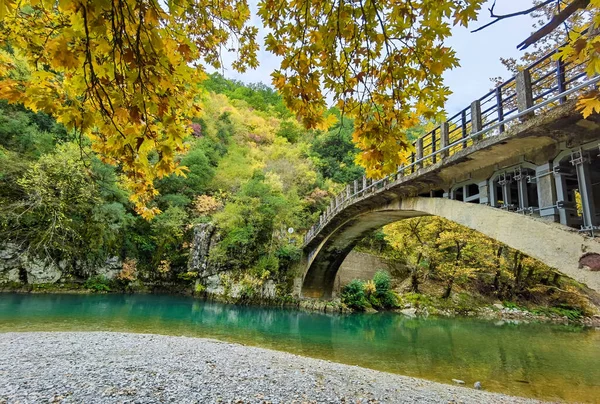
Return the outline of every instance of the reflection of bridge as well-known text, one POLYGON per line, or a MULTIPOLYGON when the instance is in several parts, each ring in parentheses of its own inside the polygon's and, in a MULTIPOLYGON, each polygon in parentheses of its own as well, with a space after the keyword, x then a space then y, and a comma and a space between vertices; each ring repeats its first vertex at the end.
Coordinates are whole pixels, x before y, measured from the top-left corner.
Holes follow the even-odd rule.
POLYGON ((481 98, 415 142, 410 163, 382 180, 374 181, 364 178, 349 185, 338 195, 305 236, 304 247, 308 260, 301 293, 308 297, 330 297, 338 268, 357 242, 369 232, 389 223, 405 218, 426 215, 442 216, 483 233, 527 254, 600 291, 600 241, 589 236, 600 231, 600 116, 595 115, 584 120, 575 108, 575 97, 599 83, 600 77, 587 78, 581 65, 557 63, 549 54, 481 98))

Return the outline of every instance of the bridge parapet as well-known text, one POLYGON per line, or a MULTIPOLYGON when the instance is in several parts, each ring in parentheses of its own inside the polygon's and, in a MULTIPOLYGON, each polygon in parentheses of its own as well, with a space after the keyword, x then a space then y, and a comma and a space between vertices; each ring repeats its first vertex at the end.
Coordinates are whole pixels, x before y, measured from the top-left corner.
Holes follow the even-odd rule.
MULTIPOLYGON (((396 172, 378 180, 372 180, 365 177, 350 184, 332 200, 329 207, 321 215, 316 224, 311 227, 304 236, 304 246, 308 246, 320 232, 331 220, 348 206, 373 194, 381 192, 405 176, 419 175, 419 170, 438 163, 460 152, 464 155, 477 151, 477 143, 485 139, 501 135, 514 126, 564 103, 580 94, 600 81, 600 76, 588 78, 585 71, 585 63, 575 64, 553 59, 558 50, 554 50, 522 70, 514 77, 501 84, 417 140, 413 144, 414 152, 409 156, 409 164, 399 167, 396 172)), ((587 226, 590 231, 596 230, 592 218, 588 217, 587 226)))

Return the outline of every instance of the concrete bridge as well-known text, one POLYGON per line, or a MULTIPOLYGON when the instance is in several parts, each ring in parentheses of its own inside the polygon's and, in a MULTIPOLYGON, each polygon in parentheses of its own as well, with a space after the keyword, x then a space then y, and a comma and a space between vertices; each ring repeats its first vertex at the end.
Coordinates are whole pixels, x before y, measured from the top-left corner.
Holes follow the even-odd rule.
POLYGON ((600 233, 600 116, 594 115, 585 120, 576 109, 576 96, 597 86, 600 77, 587 78, 581 65, 566 64, 552 60, 552 52, 487 94, 415 142, 410 163, 384 179, 374 181, 364 178, 349 185, 340 193, 305 236, 303 245, 307 260, 302 285, 302 295, 308 297, 331 297, 337 271, 347 255, 362 238, 370 232, 387 224, 407 218, 428 215, 440 216, 480 232, 539 260, 595 290, 600 292, 600 240, 593 237, 600 233))

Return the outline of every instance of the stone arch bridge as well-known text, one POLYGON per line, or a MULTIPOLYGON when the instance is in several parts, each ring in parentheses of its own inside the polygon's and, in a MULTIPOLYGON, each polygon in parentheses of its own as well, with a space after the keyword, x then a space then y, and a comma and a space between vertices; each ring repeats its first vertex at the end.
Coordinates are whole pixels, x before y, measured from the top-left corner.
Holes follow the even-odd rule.
POLYGON ((576 109, 576 96, 595 87, 600 77, 587 78, 581 66, 566 65, 553 60, 549 54, 478 100, 415 142, 411 162, 383 180, 373 181, 365 178, 348 185, 344 191, 337 195, 315 225, 306 233, 303 246, 305 254, 302 295, 306 297, 331 297, 337 271, 347 255, 366 234, 389 223, 407 218, 426 215, 441 216, 487 235, 543 262, 595 290, 600 292, 600 239, 593 236, 600 234, 600 116, 594 115, 584 119, 576 109))

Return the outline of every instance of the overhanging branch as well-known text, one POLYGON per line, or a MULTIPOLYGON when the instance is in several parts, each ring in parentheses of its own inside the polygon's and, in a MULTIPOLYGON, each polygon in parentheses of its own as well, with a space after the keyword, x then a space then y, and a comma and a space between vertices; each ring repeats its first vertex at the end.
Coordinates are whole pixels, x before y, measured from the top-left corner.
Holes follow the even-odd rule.
POLYGON ((579 9, 586 8, 591 0, 575 0, 557 14, 544 26, 534 33, 528 38, 517 46, 518 50, 523 50, 550 33, 579 9))
POLYGON ((494 10, 496 4, 496 0, 488 10, 490 11, 490 18, 496 18, 492 21, 470 32, 474 33, 482 30, 504 19, 510 18, 521 15, 526 15, 531 13, 553 2, 558 0, 548 0, 544 2, 534 6, 528 9, 508 14, 502 15, 495 15, 494 10))

